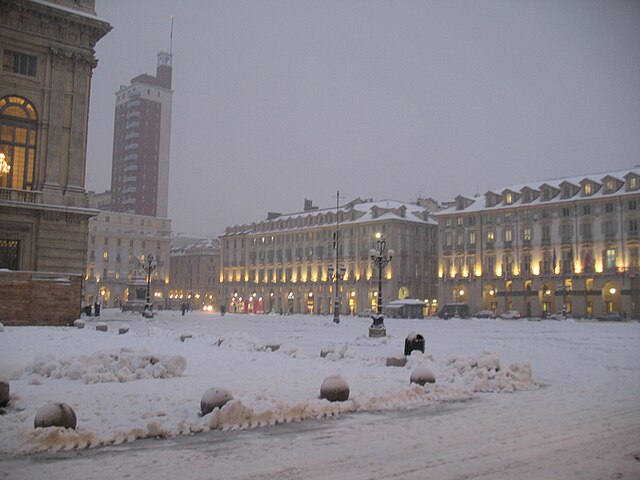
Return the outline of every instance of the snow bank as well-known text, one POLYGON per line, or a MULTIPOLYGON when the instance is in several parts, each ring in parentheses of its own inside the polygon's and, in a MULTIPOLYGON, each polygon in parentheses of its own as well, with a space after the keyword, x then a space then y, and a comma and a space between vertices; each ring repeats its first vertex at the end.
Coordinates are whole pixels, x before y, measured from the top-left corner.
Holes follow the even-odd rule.
POLYGON ((40 357, 25 367, 25 374, 47 378, 81 380, 84 384, 114 382, 130 382, 136 380, 148 378, 170 378, 181 376, 186 367, 186 359, 181 356, 154 355, 149 353, 137 354, 128 349, 124 348, 116 353, 108 353, 100 352, 90 356, 69 357, 61 359, 57 359, 51 355, 40 357))

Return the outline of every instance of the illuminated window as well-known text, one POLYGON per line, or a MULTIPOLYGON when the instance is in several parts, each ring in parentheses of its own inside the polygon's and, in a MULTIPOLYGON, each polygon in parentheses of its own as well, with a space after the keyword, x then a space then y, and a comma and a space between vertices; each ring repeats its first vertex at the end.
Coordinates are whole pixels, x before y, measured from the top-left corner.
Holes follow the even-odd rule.
POLYGON ((511 229, 506 229, 504 232, 504 241, 507 242, 512 242, 513 238, 513 234, 511 229))
POLYGON ((584 188, 584 194, 587 195, 591 195, 593 192, 593 185, 590 183, 585 183, 584 188))
POLYGON ((11 168, 8 173, 0 177, 0 187, 27 190, 33 189, 35 161, 37 126, 37 118, 34 107, 24 98, 16 96, 7 96, 0 99, 0 152, 5 155, 5 160, 11 168))
POLYGON ((611 269, 615 268, 616 264, 616 248, 606 249, 605 265, 607 269, 611 269))
POLYGON ((614 191, 615 189, 615 183, 613 179, 607 179, 605 185, 605 189, 607 193, 610 193, 614 191))

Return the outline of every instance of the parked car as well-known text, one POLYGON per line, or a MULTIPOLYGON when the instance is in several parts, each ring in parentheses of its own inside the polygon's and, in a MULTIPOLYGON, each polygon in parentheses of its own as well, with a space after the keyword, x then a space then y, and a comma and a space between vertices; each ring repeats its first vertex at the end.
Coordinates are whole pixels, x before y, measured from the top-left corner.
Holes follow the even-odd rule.
POLYGON ((521 315, 519 311, 514 310, 510 310, 505 312, 500 315, 500 318, 505 319, 520 319, 521 315))
POLYGON ((439 318, 447 319, 457 317, 461 318, 465 318, 469 317, 469 309, 468 304, 464 303, 455 303, 453 304, 445 304, 442 308, 437 314, 439 318))
POLYGON ((476 312, 473 316, 473 317, 478 318, 496 318, 497 316, 493 310, 480 310, 482 311, 476 312))
POLYGON ((622 320, 622 316, 617 312, 610 312, 608 313, 602 314, 597 316, 597 319, 601 321, 620 321, 622 320))

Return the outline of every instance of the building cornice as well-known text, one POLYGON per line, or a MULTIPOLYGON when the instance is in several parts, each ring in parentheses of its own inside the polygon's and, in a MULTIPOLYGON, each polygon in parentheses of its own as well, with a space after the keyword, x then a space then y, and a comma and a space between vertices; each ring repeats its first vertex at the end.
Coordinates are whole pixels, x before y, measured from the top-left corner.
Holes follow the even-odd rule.
POLYGON ((93 48, 99 39, 108 33, 112 28, 107 22, 85 12, 41 0, 0 0, 0 16, 3 20, 1 29, 14 31, 16 35, 27 35, 32 38, 52 39, 75 50, 79 47, 90 51, 93 57, 93 48))

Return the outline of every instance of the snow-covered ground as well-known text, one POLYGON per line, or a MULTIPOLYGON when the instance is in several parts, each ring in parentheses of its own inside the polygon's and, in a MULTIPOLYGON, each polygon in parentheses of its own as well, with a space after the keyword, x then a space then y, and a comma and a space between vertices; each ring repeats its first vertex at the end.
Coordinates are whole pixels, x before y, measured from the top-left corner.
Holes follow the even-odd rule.
MULTIPOLYGON (((338 326, 327 316, 251 316, 164 312, 149 320, 107 309, 99 319, 86 318, 86 328, 5 327, 0 333, 0 375, 10 382, 12 402, 0 418, 0 469, 10 478, 25 478, 24 464, 14 462, 24 454, 113 447, 147 437, 179 437, 213 430, 232 436, 229 430, 265 431, 280 423, 306 421, 315 426, 328 422, 341 433, 331 435, 332 445, 317 465, 348 465, 348 459, 361 458, 347 476, 315 469, 311 459, 320 452, 317 442, 300 441, 299 461, 278 451, 268 453, 277 465, 269 467, 258 455, 225 457, 227 463, 217 470, 216 478, 405 478, 424 478, 430 468, 437 478, 479 477, 480 471, 494 472, 485 478, 500 478, 484 449, 504 458, 501 465, 538 465, 527 473, 536 478, 590 478, 585 472, 599 472, 594 467, 578 468, 593 461, 608 474, 640 479, 640 413, 640 324, 566 321, 443 320, 434 319, 414 320, 386 319, 387 338, 368 338, 368 318, 342 317, 338 326), (76 411, 77 430, 33 429, 36 411, 49 401, 66 402, 76 411), (330 375, 340 375, 350 387, 349 401, 332 403, 319 398, 322 382, 330 375), (402 452, 418 452, 425 448, 442 458, 400 464, 388 459, 379 463, 367 458, 383 445, 399 460, 402 452), (416 331, 426 337, 426 353, 413 352, 404 367, 386 366, 388 358, 403 355, 405 338, 416 331), (234 399, 206 416, 200 416, 200 400, 211 387, 226 388, 234 399), (421 422, 413 413, 436 412, 443 407, 452 409, 426 423, 436 437, 405 433, 421 422), (408 383, 413 370, 426 367, 433 372, 437 383, 422 386, 408 383), (366 444, 357 444, 371 427, 366 420, 382 411, 384 421, 376 420, 376 435, 366 435, 366 444), (282 465, 288 461, 296 473, 289 477, 282 474, 282 465), (571 460, 552 457, 551 451, 572 455, 571 460), (107 332, 95 330, 98 322, 107 324, 107 332), (118 334, 121 326, 129 327, 128 333, 118 334), (564 475, 552 475, 562 465, 564 475)), ((157 478, 174 478, 173 467, 183 479, 209 478, 196 470, 191 476, 174 461, 157 478)), ((139 469, 139 460, 128 471, 139 469)))

